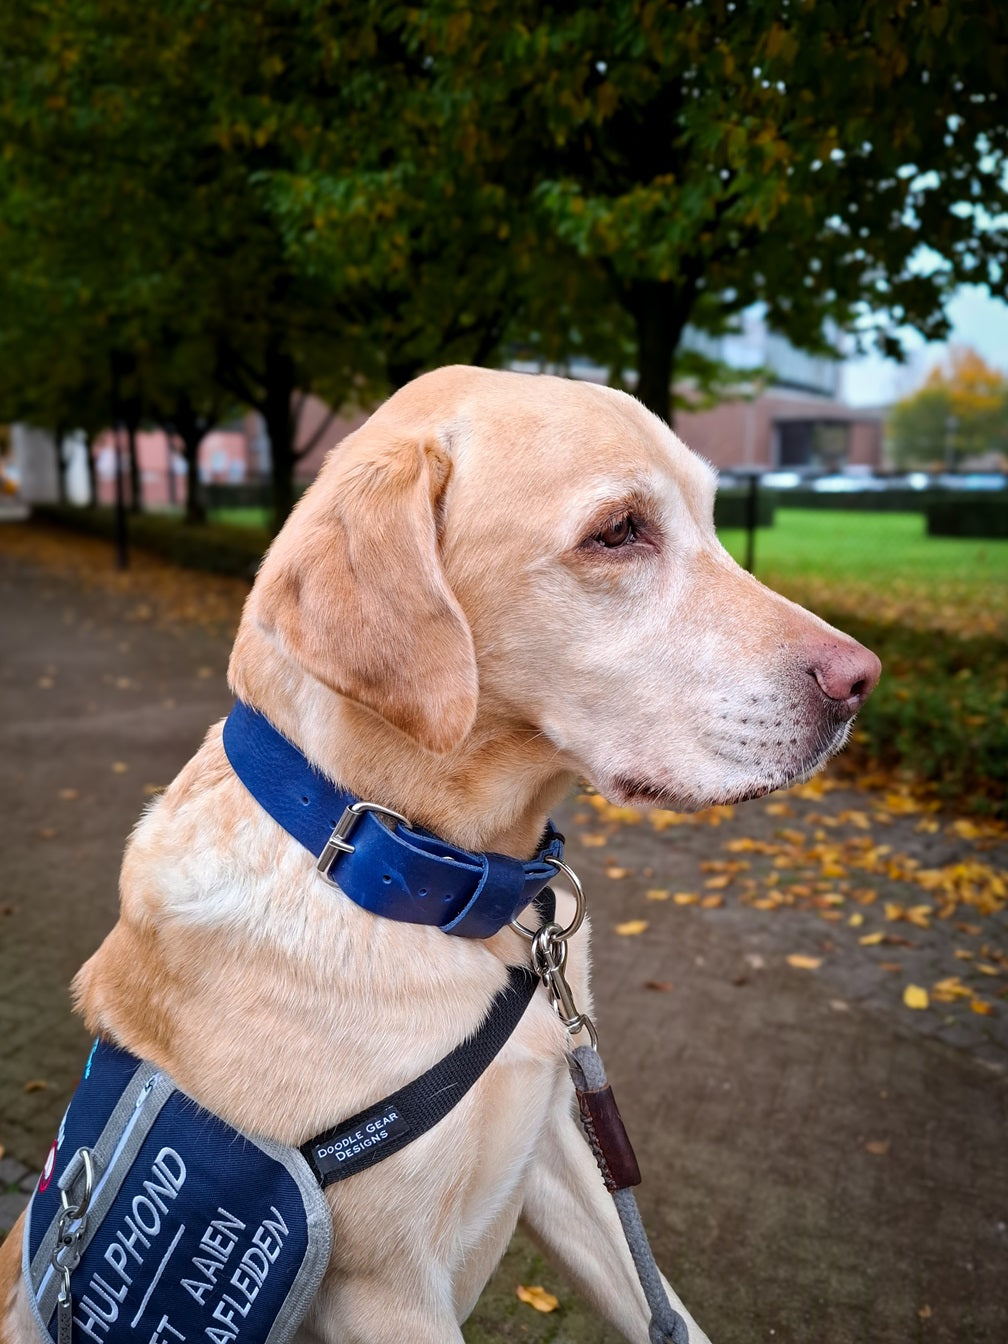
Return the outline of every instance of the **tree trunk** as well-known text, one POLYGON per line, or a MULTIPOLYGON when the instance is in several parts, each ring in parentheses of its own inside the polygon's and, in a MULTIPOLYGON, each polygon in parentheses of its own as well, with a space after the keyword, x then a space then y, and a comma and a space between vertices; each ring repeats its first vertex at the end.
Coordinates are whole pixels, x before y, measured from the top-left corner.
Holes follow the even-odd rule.
POLYGON ((196 427, 191 435, 181 434, 186 465, 186 479, 184 520, 189 525, 204 525, 208 519, 199 472, 199 451, 202 441, 205 436, 202 429, 196 427))
POLYGON ((115 530, 116 562, 118 570, 126 570, 129 565, 129 550, 127 512, 121 454, 121 441, 122 425, 117 421, 114 433, 115 457, 115 485, 116 489, 115 504, 115 530))
POLYGON ((58 504, 64 507, 67 503, 67 457, 64 447, 64 431, 62 426, 57 425, 54 431, 54 441, 58 504))
POLYGON ((88 507, 96 508, 99 501, 96 466, 93 444, 90 437, 86 437, 86 464, 88 483, 88 507))
POLYGON ((138 422, 131 417, 127 424, 128 461, 130 484, 130 497, 129 506, 130 512, 138 514, 143 511, 142 485, 137 450, 137 438, 138 422))
POLYGON ((270 444, 273 517, 273 532, 278 532, 294 505, 294 482, 296 422, 291 410, 295 391, 295 374, 293 361, 277 342, 271 342, 267 350, 266 359, 265 397, 261 408, 270 444))
POLYGON ((676 352, 692 305, 693 294, 678 282, 636 281, 626 288, 622 298, 635 323, 637 342, 637 363, 638 379, 635 394, 644 405, 671 426, 674 422, 673 382, 676 352))
POLYGON ((200 446, 212 422, 212 418, 206 418, 197 414, 187 395, 181 394, 175 407, 170 428, 182 440, 184 460, 186 464, 184 518, 185 524, 200 525, 207 523, 207 516, 202 485, 199 474, 199 452, 200 446))

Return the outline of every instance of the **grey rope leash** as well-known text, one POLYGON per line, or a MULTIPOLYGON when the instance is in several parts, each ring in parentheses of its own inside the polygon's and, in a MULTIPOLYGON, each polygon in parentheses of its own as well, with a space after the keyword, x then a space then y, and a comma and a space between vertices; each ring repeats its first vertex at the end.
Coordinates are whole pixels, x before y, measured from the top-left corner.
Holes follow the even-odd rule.
POLYGON ((619 1182, 636 1174, 632 1184, 640 1183, 639 1170, 608 1085, 602 1060, 593 1046, 585 1044, 568 1053, 568 1062, 589 1140, 607 1187, 612 1196, 635 1268, 651 1313, 649 1336, 651 1344, 689 1344, 689 1330, 682 1317, 670 1303, 648 1239, 632 1188, 619 1182), (601 1123, 598 1111, 612 1111, 601 1123), (605 1098, 601 1106, 593 1098, 605 1098))
POLYGON ((591 1018, 578 1010, 564 974, 569 939, 580 927, 587 909, 583 889, 575 873, 561 859, 546 859, 568 878, 577 904, 571 922, 565 929, 550 921, 536 932, 515 921, 511 926, 531 940, 531 963, 547 990, 553 1008, 571 1037, 585 1031, 591 1043, 569 1050, 567 1059, 579 1105, 583 1127, 607 1189, 613 1198, 627 1244, 651 1314, 649 1344, 689 1344, 689 1331, 685 1321, 668 1299, 631 1187, 640 1183, 640 1170, 596 1049, 597 1037, 591 1018))

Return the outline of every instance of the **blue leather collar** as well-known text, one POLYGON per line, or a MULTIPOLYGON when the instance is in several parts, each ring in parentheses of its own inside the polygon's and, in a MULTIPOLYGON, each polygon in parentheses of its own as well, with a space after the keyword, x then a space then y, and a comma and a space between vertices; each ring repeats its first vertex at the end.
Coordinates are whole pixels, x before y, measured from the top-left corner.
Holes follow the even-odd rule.
POLYGON ((563 858, 563 838, 549 823, 538 854, 528 863, 492 853, 473 853, 457 848, 377 804, 362 802, 330 781, 257 711, 239 700, 224 723, 223 743, 230 764, 249 792, 273 819, 318 858, 320 874, 362 907, 385 918, 437 927, 447 933, 481 940, 490 937, 517 916, 557 874, 552 860, 563 858))

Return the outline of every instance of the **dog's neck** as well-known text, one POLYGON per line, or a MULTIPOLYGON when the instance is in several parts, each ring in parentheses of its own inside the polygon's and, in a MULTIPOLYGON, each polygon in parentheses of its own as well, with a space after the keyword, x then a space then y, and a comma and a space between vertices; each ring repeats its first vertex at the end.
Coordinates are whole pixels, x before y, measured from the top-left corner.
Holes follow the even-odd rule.
POLYGON ((387 806, 463 849, 503 853, 524 860, 534 854, 551 808, 571 789, 576 777, 559 757, 555 746, 532 727, 519 728, 482 704, 472 731, 456 749, 441 756, 427 751, 377 715, 292 668, 274 649, 260 650, 255 660, 234 656, 229 675, 234 694, 259 710, 327 776, 357 797, 387 806))

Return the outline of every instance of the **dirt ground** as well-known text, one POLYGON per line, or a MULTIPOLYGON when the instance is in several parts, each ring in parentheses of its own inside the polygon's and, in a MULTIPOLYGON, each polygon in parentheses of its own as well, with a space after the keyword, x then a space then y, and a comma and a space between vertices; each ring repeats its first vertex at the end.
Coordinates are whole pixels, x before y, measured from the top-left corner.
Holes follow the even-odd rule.
MULTIPOLYGON (((594 926, 594 979, 600 1047, 645 1175, 638 1197, 660 1262, 716 1344, 809 1341, 813 1344, 1004 1344, 1008 1337, 1008 892, 1006 831, 933 810, 891 781, 868 791, 833 777, 766 800, 686 818, 661 813, 640 819, 583 794, 568 801, 556 820, 568 834, 568 859, 585 883, 594 926)), ((68 980, 115 920, 121 847, 146 799, 168 782, 230 702, 223 674, 244 587, 139 558, 129 576, 114 575, 107 546, 11 522, 0 525, 0 821, 4 861, 0 903, 0 1232, 22 1207, 80 1071, 89 1044, 68 1003, 68 980)), ((465 1331, 470 1344, 493 1340, 615 1343, 520 1234, 465 1331), (517 1300, 517 1285, 543 1284, 559 1301, 547 1315, 517 1300)))

